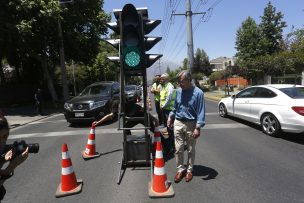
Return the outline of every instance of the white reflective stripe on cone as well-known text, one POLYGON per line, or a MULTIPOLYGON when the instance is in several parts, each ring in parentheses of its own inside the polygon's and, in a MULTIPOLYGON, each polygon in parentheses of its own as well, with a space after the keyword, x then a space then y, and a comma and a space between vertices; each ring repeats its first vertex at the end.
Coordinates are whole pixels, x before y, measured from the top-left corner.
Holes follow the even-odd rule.
POLYGON ((156 151, 155 159, 156 158, 163 158, 163 154, 162 151, 156 151))
POLYGON ((90 132, 90 134, 95 134, 95 129, 91 129, 90 132))
POLYGON ((95 145, 95 140, 91 140, 89 138, 87 144, 94 145, 95 145))
POLYGON ((62 152, 62 159, 69 159, 70 157, 68 150, 67 152, 62 152))
POLYGON ((160 175, 158 176, 163 175, 165 175, 166 174, 165 169, 164 167, 160 168, 156 167, 154 167, 154 175, 160 175))
POLYGON ((68 175, 74 172, 73 168, 71 165, 70 167, 62 168, 62 175, 68 175))

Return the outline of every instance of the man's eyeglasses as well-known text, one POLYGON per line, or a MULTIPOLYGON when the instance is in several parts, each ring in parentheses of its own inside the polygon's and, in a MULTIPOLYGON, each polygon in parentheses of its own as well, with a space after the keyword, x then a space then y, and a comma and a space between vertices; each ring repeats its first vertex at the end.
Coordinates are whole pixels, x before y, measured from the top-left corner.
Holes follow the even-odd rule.
POLYGON ((185 81, 185 79, 181 80, 178 80, 177 83, 180 84, 184 83, 185 81))

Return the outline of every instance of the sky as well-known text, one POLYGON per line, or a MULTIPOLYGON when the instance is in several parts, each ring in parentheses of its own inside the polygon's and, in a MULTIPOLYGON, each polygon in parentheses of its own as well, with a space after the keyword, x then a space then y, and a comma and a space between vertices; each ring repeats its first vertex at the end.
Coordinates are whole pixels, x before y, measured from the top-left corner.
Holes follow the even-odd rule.
MULTIPOLYGON (((261 20, 260 16, 263 16, 264 10, 269 0, 191 0, 191 6, 192 12, 199 13, 207 13, 204 15, 193 15, 192 22, 193 36, 194 54, 197 48, 204 50, 208 56, 210 60, 223 56, 228 57, 232 57, 236 54, 235 45, 235 41, 237 29, 241 27, 242 22, 248 17, 252 17, 258 25, 261 20)), ((149 72, 153 74, 163 73, 168 65, 171 70, 183 65, 182 64, 183 59, 187 57, 187 48, 186 43, 187 39, 186 24, 186 16, 180 15, 171 17, 172 10, 179 14, 185 14, 186 6, 186 0, 104 0, 104 11, 109 14, 115 9, 122 9, 125 4, 130 3, 137 7, 147 7, 149 18, 162 20, 162 23, 149 34, 149 36, 159 36, 163 39, 148 52, 158 54, 163 54, 163 57, 150 68, 149 72)), ((299 28, 304 28, 304 0, 270 0, 271 4, 276 8, 276 12, 281 12, 284 16, 283 20, 289 25, 283 31, 284 36, 292 30, 292 27, 299 28)), ((112 21, 115 21, 114 15, 112 13, 112 21)))

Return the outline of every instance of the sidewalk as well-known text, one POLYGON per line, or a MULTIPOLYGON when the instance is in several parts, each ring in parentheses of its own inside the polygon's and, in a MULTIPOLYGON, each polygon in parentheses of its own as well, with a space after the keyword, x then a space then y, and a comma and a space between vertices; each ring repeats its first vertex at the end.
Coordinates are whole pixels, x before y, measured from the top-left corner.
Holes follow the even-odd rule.
POLYGON ((43 119, 62 112, 63 111, 59 109, 51 108, 43 109, 43 115, 38 115, 36 114, 34 106, 26 105, 28 106, 22 106, 10 107, 2 108, 2 110, 6 118, 7 119, 11 129, 14 128, 25 125, 29 123, 43 119))
MULTIPOLYGON (((223 91, 218 90, 216 91, 208 92, 204 92, 205 98, 217 101, 219 101, 223 98, 228 97, 227 94, 225 97, 225 92, 223 91)), ((233 92, 229 92, 230 97, 232 95, 238 94, 237 93, 240 91, 235 91, 233 92)))

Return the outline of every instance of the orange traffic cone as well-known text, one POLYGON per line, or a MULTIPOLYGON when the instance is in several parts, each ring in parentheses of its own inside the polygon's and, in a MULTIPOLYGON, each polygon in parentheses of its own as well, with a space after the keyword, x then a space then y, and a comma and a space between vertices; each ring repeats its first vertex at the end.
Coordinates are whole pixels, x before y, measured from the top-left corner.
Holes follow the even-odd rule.
POLYGON ((58 187, 56 193, 56 197, 61 197, 79 193, 80 191, 81 193, 83 181, 80 179, 76 179, 76 176, 73 169, 72 164, 68 150, 67 144, 63 144, 62 147, 62 165, 61 178, 61 182, 58 187))
POLYGON ((154 144, 154 150, 153 151, 157 150, 156 149, 157 142, 161 142, 161 135, 159 130, 158 127, 155 127, 154 132, 153 142, 154 144))
POLYGON ((149 185, 149 197, 153 198, 164 197, 172 197, 174 196, 174 192, 172 184, 168 181, 167 180, 167 176, 165 170, 165 163, 163 157, 161 142, 157 142, 156 153, 155 158, 155 162, 153 176, 152 185, 150 182, 149 185))
POLYGON ((95 158, 100 156, 101 154, 100 155, 97 151, 96 153, 95 144, 95 126, 93 123, 92 125, 88 139, 86 146, 86 147, 85 151, 82 151, 82 155, 85 160, 95 158))

